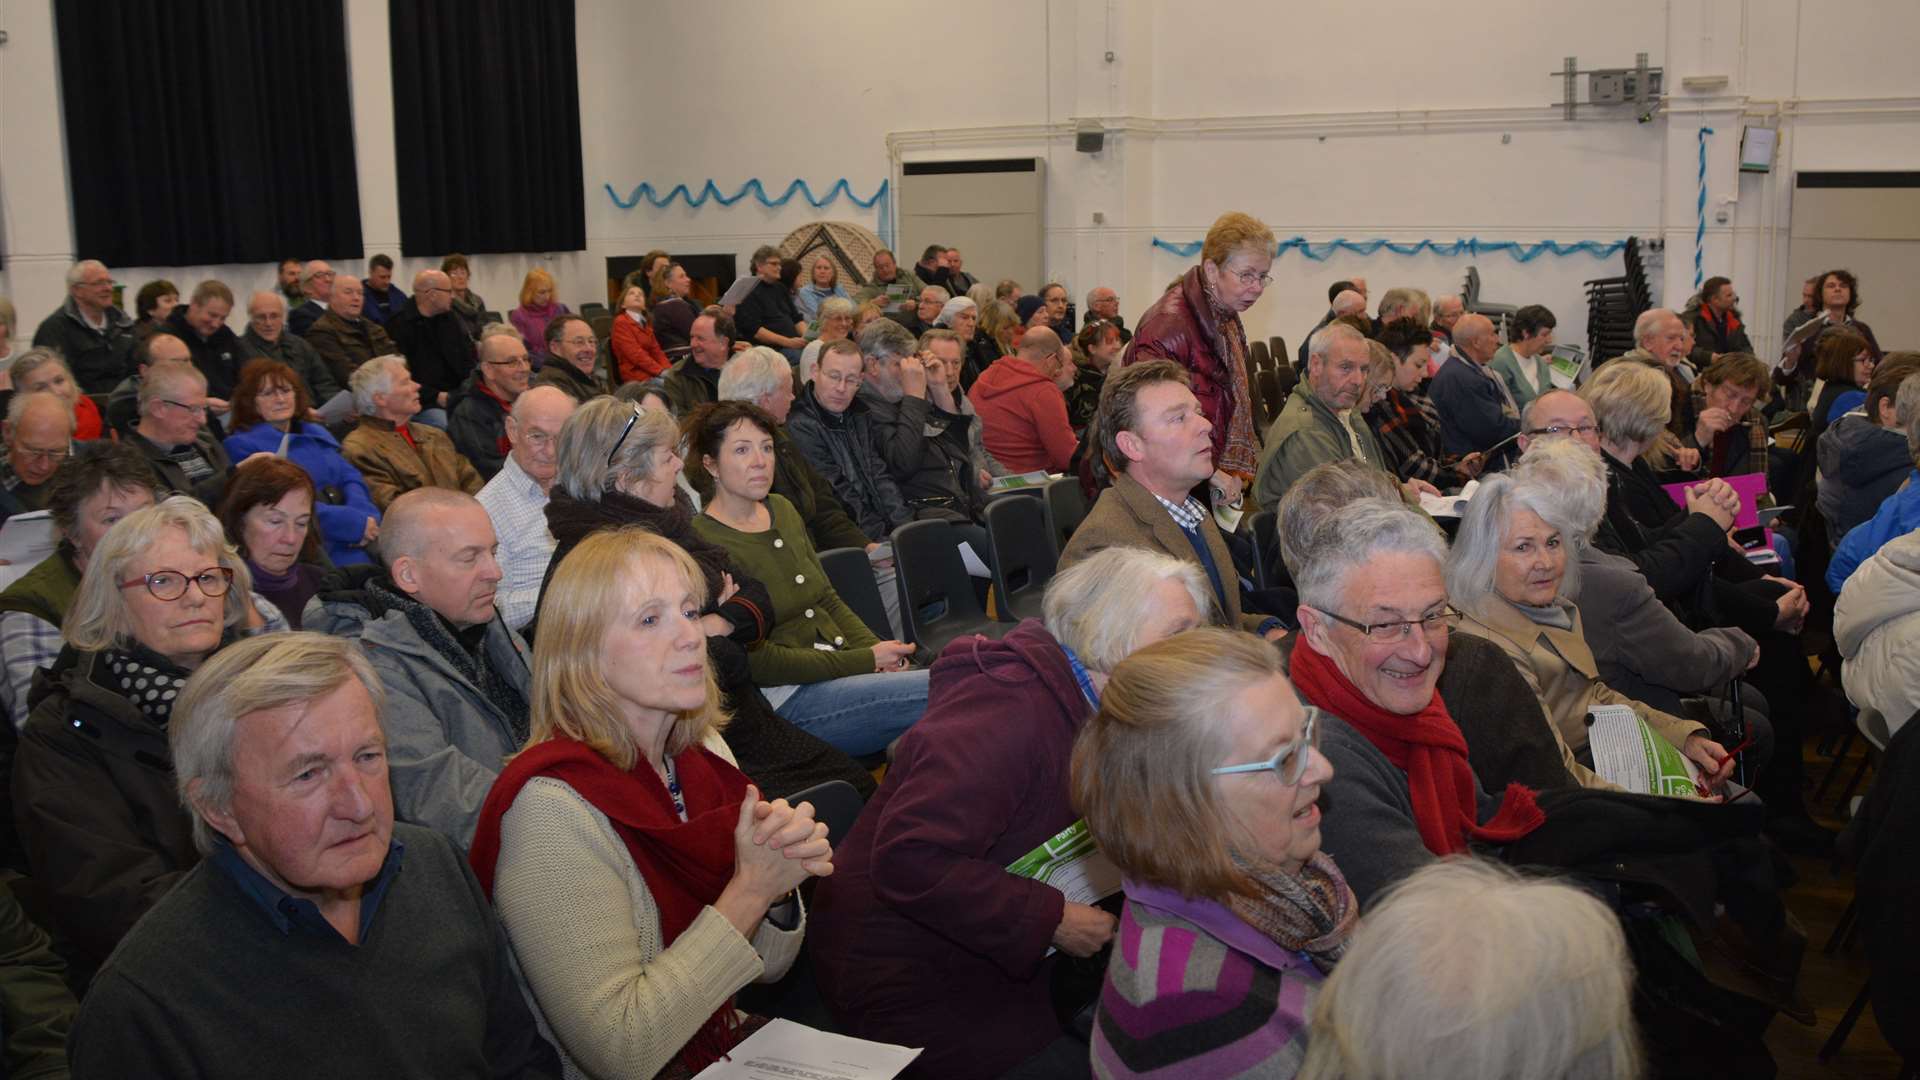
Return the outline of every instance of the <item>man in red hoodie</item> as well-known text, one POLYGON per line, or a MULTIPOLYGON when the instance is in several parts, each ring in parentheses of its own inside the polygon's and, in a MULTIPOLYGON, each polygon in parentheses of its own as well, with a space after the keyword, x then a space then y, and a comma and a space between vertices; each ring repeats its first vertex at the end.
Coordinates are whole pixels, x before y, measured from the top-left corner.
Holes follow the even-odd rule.
POLYGON ((1069 354, 1051 328, 1036 327, 1026 330, 1014 355, 995 362, 976 380, 968 395, 980 420, 986 450, 1012 472, 1046 471, 1054 473, 1065 472, 1078 442, 1069 423, 1063 388, 1072 384, 1074 369, 1069 354))

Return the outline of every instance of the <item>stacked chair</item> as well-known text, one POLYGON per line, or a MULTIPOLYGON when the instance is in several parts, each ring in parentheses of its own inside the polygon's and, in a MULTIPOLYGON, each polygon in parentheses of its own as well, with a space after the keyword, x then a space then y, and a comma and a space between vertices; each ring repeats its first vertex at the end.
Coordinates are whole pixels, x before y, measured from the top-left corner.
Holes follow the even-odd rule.
POLYGON ((1623 250, 1626 271, 1624 276, 1585 281, 1589 308, 1588 317, 1589 358, 1595 367, 1635 348, 1633 330, 1636 319, 1652 307, 1651 293, 1638 238, 1629 237, 1623 250))

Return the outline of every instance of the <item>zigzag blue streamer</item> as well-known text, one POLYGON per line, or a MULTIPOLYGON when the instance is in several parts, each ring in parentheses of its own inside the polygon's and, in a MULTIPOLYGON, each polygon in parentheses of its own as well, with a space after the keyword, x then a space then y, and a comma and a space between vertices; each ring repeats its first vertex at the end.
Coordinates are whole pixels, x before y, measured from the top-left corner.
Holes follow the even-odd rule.
POLYGON ((1714 134, 1714 129, 1704 126, 1698 129, 1699 161, 1698 170, 1697 219, 1694 259, 1695 277, 1694 286, 1697 291, 1703 284, 1703 252, 1707 197, 1707 160, 1705 143, 1707 136, 1714 134))
MULTIPOLYGON (((1625 241, 1583 241, 1567 243, 1544 241, 1530 245, 1512 241, 1486 241, 1475 238, 1461 238, 1448 243, 1427 239, 1414 242, 1394 242, 1383 238, 1356 242, 1342 238, 1316 243, 1296 236, 1277 244, 1274 254, 1277 258, 1292 249, 1315 261, 1325 261, 1339 250, 1372 256, 1383 248, 1398 255, 1414 255, 1427 251, 1443 256, 1478 255, 1504 252, 1520 263, 1530 262, 1543 255, 1565 256, 1586 254, 1604 259, 1625 249, 1625 241)), ((1201 242, 1175 243, 1154 237, 1150 245, 1187 259, 1198 255, 1202 248, 1201 242)))
MULTIPOLYGON (((777 199, 770 199, 759 178, 751 178, 730 196, 722 193, 712 179, 707 179, 696 196, 685 183, 677 184, 661 197, 649 182, 641 182, 624 200, 609 182, 603 186, 613 203, 622 210, 631 210, 644 199, 656 208, 665 208, 680 198, 690 207, 697 208, 712 200, 724 207, 730 207, 750 194, 762 205, 770 209, 785 206, 798 192, 816 209, 823 208, 843 196, 862 209, 871 209, 885 201, 890 189, 890 181, 884 179, 870 197, 863 199, 854 194, 847 179, 842 177, 830 187, 824 197, 817 197, 804 179, 796 178, 777 199)), ((891 246, 891 216, 884 205, 880 209, 879 237, 884 246, 891 246)))
POLYGON ((777 199, 768 197, 761 180, 754 178, 748 180, 731 196, 722 193, 712 179, 707 180, 697 195, 693 194, 685 183, 678 184, 661 197, 649 182, 641 182, 624 200, 610 184, 603 185, 610 198, 621 209, 633 209, 643 198, 657 208, 665 208, 677 198, 682 199, 691 207, 697 208, 711 200, 729 208, 751 193, 764 207, 775 208, 788 204, 796 193, 802 194, 814 208, 823 208, 843 195, 862 209, 872 209, 889 191, 889 181, 883 180, 872 196, 863 199, 853 194, 848 179, 838 179, 823 197, 816 197, 804 179, 795 178, 777 199))

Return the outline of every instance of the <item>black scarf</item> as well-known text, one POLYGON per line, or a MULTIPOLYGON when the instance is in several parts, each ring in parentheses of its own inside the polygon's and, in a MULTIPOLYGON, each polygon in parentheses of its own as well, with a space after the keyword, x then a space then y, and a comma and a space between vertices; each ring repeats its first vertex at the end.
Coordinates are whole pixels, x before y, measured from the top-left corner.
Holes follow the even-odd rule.
MULTIPOLYGON (((105 671, 96 666, 92 680, 98 685, 123 697, 153 723, 163 728, 169 723, 171 709, 191 672, 138 642, 133 642, 126 648, 109 648, 100 654, 105 671)), ((230 625, 224 629, 216 652, 232 642, 238 635, 230 625)))
POLYGON ((722 577, 728 570, 730 560, 725 550, 700 537, 690 527, 695 513, 685 492, 676 488, 673 505, 664 508, 618 491, 605 491, 595 500, 576 499, 556 484, 545 509, 550 530, 557 544, 553 562, 556 566, 573 547, 596 531, 639 525, 686 549, 703 571, 709 598, 720 596, 724 583, 722 577))
POLYGON ((401 612, 421 639, 443 657, 471 684, 506 717, 513 730, 517 744, 524 744, 529 734, 529 703, 517 687, 495 670, 487 660, 484 644, 491 620, 460 631, 428 606, 378 581, 368 583, 367 589, 389 608, 401 612))

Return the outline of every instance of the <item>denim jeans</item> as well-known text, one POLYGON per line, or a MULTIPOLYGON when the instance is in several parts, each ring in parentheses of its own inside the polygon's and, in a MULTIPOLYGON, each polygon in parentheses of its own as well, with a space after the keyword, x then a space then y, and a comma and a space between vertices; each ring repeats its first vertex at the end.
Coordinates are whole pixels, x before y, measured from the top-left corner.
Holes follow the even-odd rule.
POLYGON ((846 753, 855 757, 879 752, 920 719, 927 705, 929 672, 924 670, 864 674, 802 685, 775 710, 779 716, 846 753))
POLYGON ((449 419, 447 410, 436 407, 424 409, 413 416, 412 421, 434 427, 443 431, 447 430, 449 419))

